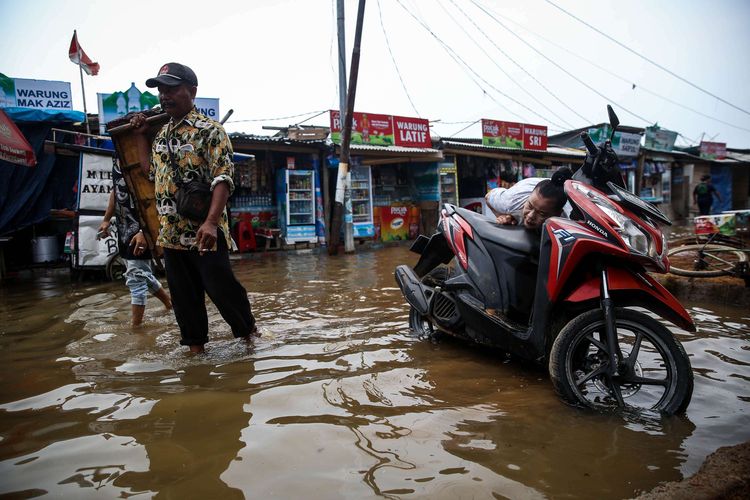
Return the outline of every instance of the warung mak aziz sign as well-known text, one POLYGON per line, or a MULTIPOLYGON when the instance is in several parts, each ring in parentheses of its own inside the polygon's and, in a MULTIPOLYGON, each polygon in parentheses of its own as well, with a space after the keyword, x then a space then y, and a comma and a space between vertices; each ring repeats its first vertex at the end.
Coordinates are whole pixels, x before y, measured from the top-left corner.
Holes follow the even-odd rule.
MULTIPOLYGON (((100 131, 101 135, 106 133, 106 124, 131 112, 138 112, 152 109, 160 104, 157 96, 147 91, 142 93, 132 82, 130 88, 125 91, 120 91, 108 94, 102 93, 97 93, 98 99, 100 131)), ((201 98, 195 97, 194 104, 199 112, 214 120, 220 120, 219 113, 219 98, 201 98)))
POLYGON ((535 125, 486 119, 482 119, 482 145, 491 146, 531 150, 546 151, 547 147, 547 126, 535 125))
MULTIPOLYGON (((354 112, 352 127, 351 144, 366 144, 382 146, 396 146, 418 148, 432 148, 432 143, 429 128, 429 120, 417 118, 354 112)), ((341 126, 340 111, 330 110, 331 141, 341 144, 341 126)))
POLYGON ((8 77, 0 73, 0 107, 18 107, 42 110, 72 110, 71 86, 69 82, 25 79, 8 77))

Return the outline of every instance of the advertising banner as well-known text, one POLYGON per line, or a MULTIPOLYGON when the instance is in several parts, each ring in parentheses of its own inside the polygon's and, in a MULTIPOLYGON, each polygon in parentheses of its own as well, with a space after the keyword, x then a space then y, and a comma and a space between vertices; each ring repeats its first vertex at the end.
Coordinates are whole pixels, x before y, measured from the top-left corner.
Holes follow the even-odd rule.
POLYGON ((71 86, 69 82, 10 78, 0 73, 0 107, 19 107, 43 110, 72 110, 71 86))
POLYGON ((392 116, 393 121, 395 140, 395 145, 404 147, 431 148, 432 144, 429 127, 429 122, 427 119, 413 118, 397 116, 392 116))
POLYGON ((547 151, 547 127, 538 125, 523 124, 523 145, 524 149, 530 150, 547 151))
POLYGON ((111 257, 118 252, 116 236, 116 229, 115 225, 110 226, 110 236, 99 240, 96 235, 99 227, 102 221, 102 215, 91 216, 81 215, 78 218, 78 226, 77 249, 76 263, 78 267, 105 266, 111 257))
MULTIPOLYGON (((97 93, 98 101, 100 134, 106 134, 106 124, 131 112, 137 112, 149 110, 159 105, 159 97, 148 91, 142 92, 132 83, 128 90, 111 93, 97 93)), ((219 98, 202 98, 196 97, 194 101, 197 110, 212 119, 219 121, 219 98)))
POLYGON ((712 142, 701 141, 699 149, 699 157, 707 159, 722 159, 726 158, 726 143, 712 142))
MULTIPOLYGON (((390 146, 394 145, 393 127, 393 117, 389 115, 383 115, 377 114, 353 112, 352 132, 350 144, 368 144, 382 146, 390 146)), ((337 144, 341 143, 342 122, 339 111, 331 110, 330 115, 331 140, 337 144)))
MULTIPOLYGON (((641 138, 640 134, 627 133, 616 131, 612 140, 612 147, 616 154, 621 157, 634 156, 638 155, 640 148, 640 142, 641 138)), ((589 129, 588 132, 592 140, 595 144, 599 144, 608 139, 611 133, 608 125, 603 127, 589 129)))
POLYGON ((481 119, 482 129, 482 144, 488 146, 495 146, 522 149, 524 144, 523 131, 523 124, 514 122, 508 122, 485 119, 481 119))
POLYGON ((96 210, 104 212, 107 208, 109 198, 109 194, 112 188, 112 177, 111 177, 113 162, 112 156, 86 153, 81 153, 78 193, 78 210, 96 210))
POLYGON ((383 242, 391 241, 406 240, 409 236, 409 226, 407 223, 407 219, 409 211, 407 206, 391 206, 389 207, 379 207, 381 224, 381 238, 383 242))
POLYGON ((672 150, 678 134, 677 132, 659 128, 656 126, 645 128, 645 147, 649 149, 668 152, 672 150))

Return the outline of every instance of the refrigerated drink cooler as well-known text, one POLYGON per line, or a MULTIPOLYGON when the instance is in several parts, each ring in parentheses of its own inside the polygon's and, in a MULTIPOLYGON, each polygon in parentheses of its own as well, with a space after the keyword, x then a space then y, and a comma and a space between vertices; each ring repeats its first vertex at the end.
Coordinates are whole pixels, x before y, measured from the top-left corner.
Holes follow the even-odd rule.
POLYGON ((289 244, 304 242, 317 243, 317 238, 315 228, 315 183, 313 170, 294 170, 282 169, 277 171, 277 194, 279 217, 279 221, 285 242, 289 244))
POLYGON ((448 167, 439 167, 439 184, 441 201, 441 205, 447 203, 458 205, 458 188, 457 171, 455 166, 448 167))
POLYGON ((351 197, 353 229, 353 234, 355 238, 372 238, 375 234, 373 215, 372 184, 371 174, 371 170, 369 166, 358 166, 351 169, 351 197))

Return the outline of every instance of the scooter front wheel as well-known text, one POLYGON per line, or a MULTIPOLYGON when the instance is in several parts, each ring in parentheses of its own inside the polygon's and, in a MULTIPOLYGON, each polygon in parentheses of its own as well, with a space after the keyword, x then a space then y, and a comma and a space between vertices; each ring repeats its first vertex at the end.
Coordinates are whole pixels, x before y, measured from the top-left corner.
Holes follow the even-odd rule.
POLYGON ((656 320, 640 312, 628 309, 617 308, 615 325, 619 348, 617 369, 613 376, 610 371, 609 345, 606 340, 604 313, 600 310, 592 310, 576 317, 563 328, 554 343, 550 355, 549 369, 552 382, 559 396, 568 403, 598 409, 621 409, 654 410, 669 414, 683 413, 691 400, 693 385, 693 374, 687 354, 668 329, 656 320))

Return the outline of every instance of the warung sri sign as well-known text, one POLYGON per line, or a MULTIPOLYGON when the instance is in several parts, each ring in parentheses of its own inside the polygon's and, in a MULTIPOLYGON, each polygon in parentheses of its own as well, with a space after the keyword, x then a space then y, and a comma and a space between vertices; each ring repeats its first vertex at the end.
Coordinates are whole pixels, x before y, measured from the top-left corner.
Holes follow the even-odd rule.
POLYGON ((487 119, 481 119, 482 131, 482 144, 486 146, 491 146, 542 151, 546 151, 547 147, 547 126, 525 124, 516 122, 510 122, 487 119))

